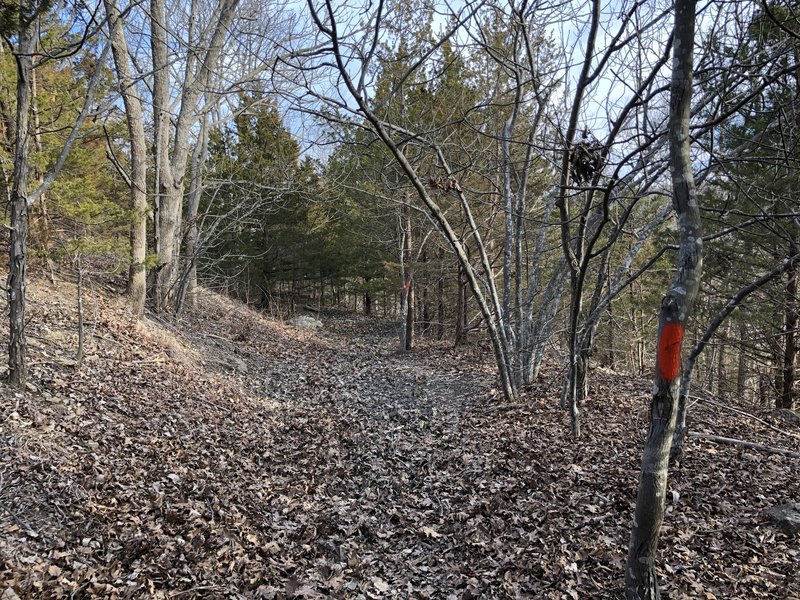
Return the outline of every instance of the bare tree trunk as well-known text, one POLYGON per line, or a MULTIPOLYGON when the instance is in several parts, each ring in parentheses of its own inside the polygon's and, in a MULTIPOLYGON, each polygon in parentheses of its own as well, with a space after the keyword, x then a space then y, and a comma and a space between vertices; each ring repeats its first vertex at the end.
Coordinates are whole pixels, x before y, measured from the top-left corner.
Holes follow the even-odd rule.
POLYGON ((173 187, 173 177, 169 157, 170 134, 169 91, 169 66, 167 53, 165 0, 151 0, 150 7, 151 49, 153 68, 153 94, 152 94, 156 172, 155 185, 155 232, 157 259, 158 263, 155 270, 155 283, 154 298, 156 311, 162 310, 166 301, 171 275, 171 260, 164 259, 171 255, 174 242, 169 235, 171 227, 164 223, 168 218, 166 214, 168 210, 167 191, 173 187))
POLYGON ((431 326, 431 319, 429 297, 428 286, 424 286, 422 289, 421 316, 421 333, 426 335, 431 326))
POLYGON ((466 276, 464 273, 464 267, 460 264, 458 269, 457 296, 456 323, 454 345, 458 346, 467 342, 468 310, 468 301, 466 276))
MULTIPOLYGON (((437 284, 437 340, 441 341, 444 339, 445 323, 445 296, 444 273, 440 272, 437 284)), ((439 260, 440 264, 444 264, 444 250, 439 250, 439 260)))
MULTIPOLYGON (((41 138, 41 128, 37 97, 38 97, 38 89, 36 71, 37 63, 32 63, 31 68, 31 108, 33 149, 37 153, 41 153, 43 149, 41 138)), ((50 268, 52 263, 49 245, 49 219, 46 195, 42 193, 38 201, 41 221, 38 228, 32 225, 32 234, 39 237, 39 243, 50 268)), ((43 181, 43 174, 35 162, 31 166, 31 174, 40 186, 43 181)))
POLYGON ((130 192, 132 220, 130 234, 131 252, 127 291, 131 310, 137 317, 143 314, 146 295, 146 262, 147 242, 146 219, 147 208, 146 181, 146 147, 142 103, 136 91, 136 83, 132 76, 129 62, 128 47, 119 10, 115 0, 104 0, 109 26, 111 47, 118 79, 118 86, 124 102, 131 152, 130 192))
POLYGON ((64 164, 94 101, 94 95, 102 70, 99 65, 104 64, 109 46, 104 47, 93 73, 88 82, 84 104, 70 131, 54 163, 43 176, 35 191, 29 192, 31 89, 33 64, 32 59, 36 44, 38 16, 50 6, 44 3, 33 7, 28 0, 22 0, 19 5, 19 16, 18 45, 15 57, 17 68, 17 101, 16 124, 17 134, 14 149, 14 169, 12 174, 10 243, 8 276, 9 322, 9 384, 18 388, 24 388, 27 377, 27 351, 25 335, 25 308, 28 234, 29 230, 29 212, 32 205, 50 188, 64 164))
POLYGON ((526 383, 533 383, 538 377, 546 346, 555 323, 555 316, 559 308, 565 285, 563 276, 566 266, 563 258, 561 263, 557 266, 551 279, 546 289, 535 321, 528 336, 531 346, 531 356, 530 363, 526 371, 526 383))
MULTIPOLYGON (((782 385, 777 407, 792 410, 793 406, 795 380, 796 376, 795 367, 797 351, 798 307, 797 281, 798 277, 797 269, 794 265, 788 272, 788 282, 786 288, 786 312, 784 332, 784 347, 782 375, 782 385)), ((789 254, 795 254, 799 248, 792 242, 789 254)))
POLYGON ((404 285, 405 303, 406 307, 405 316, 405 322, 401 325, 405 330, 403 341, 402 351, 409 351, 413 348, 414 342, 415 307, 415 290, 413 269, 409 268, 413 257, 412 227, 410 201, 410 197, 407 196, 403 205, 403 227, 404 231, 402 252, 405 258, 404 285))
POLYGON ((691 111, 695 17, 695 0, 676 0, 669 128, 670 166, 673 188, 673 203, 678 218, 680 245, 676 274, 661 304, 654 391, 651 403, 651 422, 643 453, 642 464, 625 576, 625 593, 628 600, 653 600, 660 597, 655 567, 659 537, 664 515, 669 456, 675 424, 680 388, 680 356, 686 322, 691 313, 700 283, 702 271, 702 237, 700 216, 697 204, 690 156, 689 125, 691 111))
POLYGON ((176 313, 181 310, 184 299, 190 307, 195 307, 197 295, 197 260, 201 250, 198 246, 199 232, 198 212, 203 190, 203 169, 207 158, 208 142, 208 117, 206 113, 201 120, 199 136, 192 158, 190 169, 190 187, 188 196, 187 215, 186 215, 188 227, 186 235, 184 272, 182 276, 182 283, 179 289, 176 304, 176 313))
POLYGON ((407 299, 408 307, 405 326, 406 331, 405 340, 406 345, 405 350, 410 351, 414 347, 415 329, 415 304, 415 284, 412 271, 407 271, 408 277, 407 299))
POLYGON ((719 400, 728 395, 729 391, 729 387, 727 379, 726 358, 726 342, 727 322, 720 327, 720 333, 717 337, 718 343, 716 361, 716 395, 719 400))
MULTIPOLYGON (((677 416, 670 457, 671 460, 675 460, 682 455, 684 442, 687 430, 687 399, 696 363, 711 338, 728 317, 741 303, 745 298, 782 274, 795 268, 800 262, 800 253, 797 253, 737 292, 710 323, 700 338, 694 345, 686 360, 683 370, 677 416)), ((740 357, 740 371, 742 362, 740 357)), ((744 327, 740 330, 744 333, 744 327)))
POLYGON ((17 84, 16 139, 14 149, 14 163, 11 196, 11 220, 8 289, 10 315, 9 348, 9 385, 21 389, 25 387, 27 376, 27 350, 25 330, 27 248, 29 217, 29 207, 28 188, 30 140, 29 121, 31 98, 32 55, 35 47, 35 20, 29 1, 21 0, 20 5, 18 51, 15 55, 17 67, 17 84))
MULTIPOLYGON (((165 0, 151 0, 151 42, 153 61, 153 101, 158 179, 157 193, 158 205, 158 261, 156 276, 155 302, 157 311, 166 309, 174 299, 175 285, 178 272, 184 179, 189 155, 189 136, 198 119, 196 113, 201 96, 207 89, 212 72, 217 68, 222 47, 234 17, 239 0, 219 0, 210 19, 211 32, 206 36, 196 36, 192 24, 189 29, 189 46, 193 49, 185 62, 183 82, 180 97, 180 110, 172 128, 169 110, 169 58, 167 53, 165 0), (194 37, 208 39, 203 56, 198 57, 201 40, 194 37)), ((197 15, 191 14, 190 21, 197 15)))
MULTIPOLYGON (((511 143, 521 99, 522 88, 517 81, 515 100, 510 115, 503 125, 501 141, 502 155, 502 174, 503 178, 502 191, 504 214, 503 268, 502 325, 508 340, 514 340, 514 333, 512 329, 512 276, 516 281, 515 285, 516 289, 521 275, 520 271, 512 272, 512 261, 517 247, 515 233, 516 232, 514 211, 515 205, 512 189, 512 166, 511 143)), ((520 361, 515 348, 511 348, 511 360, 515 363, 512 367, 512 376, 516 387, 521 384, 521 370, 517 367, 520 361)), ((518 294, 515 302, 519 302, 518 294)))
POLYGON ((737 375, 737 397, 743 401, 746 395, 747 369, 747 357, 744 344, 745 344, 747 333, 745 323, 739 323, 739 349, 737 375))
POLYGON ((437 321, 436 338, 439 342, 443 340, 445 331, 444 327, 445 311, 445 307, 443 299, 444 293, 444 282, 440 279, 437 287, 438 291, 437 310, 437 321))
POLYGON ((599 0, 593 0, 591 24, 586 39, 586 47, 584 59, 573 100, 565 140, 565 146, 562 152, 561 171, 558 197, 556 201, 561 221, 561 246, 570 271, 570 309, 568 327, 568 359, 569 363, 567 384, 565 388, 566 397, 562 397, 562 405, 569 405, 573 437, 577 439, 580 435, 580 428, 577 386, 578 354, 578 324, 582 308, 582 285, 586 267, 584 260, 585 226, 586 215, 580 215, 579 231, 573 234, 570 224, 572 220, 567 193, 571 175, 572 145, 576 135, 583 95, 588 84, 589 74, 594 56, 595 46, 600 20, 601 9, 599 0))
POLYGON ((534 299, 540 287, 540 275, 542 263, 541 257, 544 251, 547 234, 547 226, 555 204, 556 194, 549 194, 546 202, 541 226, 537 235, 533 255, 536 259, 529 274, 528 287, 526 298, 527 305, 524 318, 524 327, 528 329, 521 337, 525 345, 525 355, 523 369, 523 382, 529 384, 533 382, 537 376, 546 339, 541 334, 545 326, 543 319, 543 313, 550 304, 547 299, 553 296, 549 292, 554 285, 560 284, 558 299, 554 304, 559 305, 563 284, 563 275, 566 258, 555 269, 547 286, 543 299, 539 305, 539 311, 534 322, 533 316, 534 306, 534 299), (535 358, 536 354, 539 358, 538 364, 535 358))
POLYGON ((614 345, 615 337, 614 327, 613 304, 609 303, 607 314, 607 337, 606 358, 605 365, 612 370, 615 370, 616 361, 615 360, 615 349, 614 345))

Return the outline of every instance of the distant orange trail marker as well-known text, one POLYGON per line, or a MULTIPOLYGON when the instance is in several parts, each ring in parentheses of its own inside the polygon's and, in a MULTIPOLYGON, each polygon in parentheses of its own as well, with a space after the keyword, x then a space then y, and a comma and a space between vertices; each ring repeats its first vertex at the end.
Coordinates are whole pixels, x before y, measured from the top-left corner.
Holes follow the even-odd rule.
POLYGON ((662 329, 658 344, 658 355, 659 375, 663 380, 671 382, 677 377, 680 370, 680 355, 684 332, 683 326, 679 323, 670 323, 665 324, 662 329))

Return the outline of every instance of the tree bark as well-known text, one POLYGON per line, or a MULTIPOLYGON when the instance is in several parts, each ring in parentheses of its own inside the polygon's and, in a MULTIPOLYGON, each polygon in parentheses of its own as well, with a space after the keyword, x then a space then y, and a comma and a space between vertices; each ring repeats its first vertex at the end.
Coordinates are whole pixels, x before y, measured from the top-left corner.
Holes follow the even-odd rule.
POLYGON ((64 164, 94 101, 94 93, 97 87, 108 50, 107 45, 103 50, 87 86, 84 104, 54 163, 42 177, 39 185, 33 191, 29 191, 30 155, 30 114, 32 103, 32 89, 33 55, 35 51, 39 16, 50 5, 44 4, 34 6, 27 0, 21 0, 19 5, 18 36, 17 50, 14 54, 17 68, 17 85, 16 138, 14 148, 14 167, 12 177, 10 242, 8 276, 9 322, 9 344, 8 348, 9 382, 12 387, 24 388, 27 377, 27 349, 25 335, 25 326, 27 259, 30 208, 52 185, 64 164))
POLYGON ((201 121, 199 136, 190 167, 190 184, 186 217, 188 225, 186 236, 185 264, 183 268, 182 279, 176 303, 176 312, 180 312, 184 301, 191 307, 196 306, 197 294, 197 261, 200 253, 199 240, 200 227, 198 213, 203 191, 203 171, 208 152, 208 115, 204 115, 201 121))
MULTIPOLYGON (((682 455, 683 444, 687 430, 687 400, 696 363, 711 338, 720 326, 725 323, 730 314, 750 295, 785 272, 796 269, 796 265, 800 263, 800 253, 796 253, 773 269, 738 291, 708 325, 699 340, 695 343, 684 364, 680 390, 677 419, 673 439, 670 459, 674 460, 682 455)), ((740 358, 740 379, 741 377, 742 363, 740 358)), ((743 388, 743 382, 739 384, 739 389, 743 388)))
POLYGON ((468 305, 467 284, 465 270, 463 266, 459 265, 458 271, 457 290, 456 327, 455 326, 454 346, 458 346, 466 343, 468 334, 467 330, 468 320, 468 305))
POLYGON ((695 17, 695 0, 676 0, 669 126, 670 167, 673 189, 673 204, 677 215, 680 238, 677 272, 661 304, 656 361, 655 381, 651 403, 651 421, 644 449, 625 576, 625 593, 628 600, 653 600, 660 597, 655 567, 658 543, 664 515, 669 454, 675 425, 680 385, 680 355, 685 327, 694 305, 702 274, 702 237, 700 216, 697 204, 690 156, 689 125, 691 111, 695 17))
MULTIPOLYGON (((153 60, 153 101, 158 179, 157 189, 158 231, 155 301, 157 310, 167 309, 174 299, 174 289, 178 272, 184 179, 190 152, 189 136, 197 121, 197 111, 199 100, 208 87, 212 73, 217 67, 225 39, 232 23, 239 0, 220 0, 209 19, 210 34, 195 36, 194 27, 190 24, 189 45, 192 49, 186 60, 178 114, 172 129, 169 108, 169 62, 167 53, 165 0, 151 0, 151 41, 153 60), (208 40, 202 57, 198 60, 197 53, 204 40, 208 40)), ((191 15, 190 20, 197 16, 191 15)))
POLYGON ((401 351, 409 351, 413 348, 414 340, 415 307, 414 286, 414 278, 413 271, 410 267, 413 249, 410 199, 407 195, 403 204, 402 217, 403 243, 401 249, 404 267, 403 272, 404 315, 405 319, 401 324, 403 331, 401 338, 401 351))
POLYGON ((27 377, 27 350, 25 330, 27 248, 29 221, 29 207, 28 188, 30 141, 29 121, 31 102, 31 86, 32 56, 35 45, 35 19, 29 1, 21 0, 20 5, 18 50, 15 54, 17 70, 17 83, 16 138, 14 148, 14 163, 11 196, 11 223, 8 285, 10 337, 8 350, 9 384, 13 387, 24 389, 27 377))
POLYGON ((146 146, 142 103, 136 91, 136 82, 132 76, 129 61, 128 47, 119 10, 115 0, 104 0, 105 10, 108 18, 111 48, 117 74, 119 90, 125 107, 128 132, 131 149, 130 200, 132 219, 130 234, 131 250, 127 292, 130 308, 137 317, 143 314, 146 295, 146 262, 147 243, 146 220, 147 206, 146 183, 146 146))
MULTIPOLYGON (((786 288, 786 308, 782 378, 782 386, 780 396, 777 404, 779 408, 793 410, 794 390, 796 374, 795 369, 797 350, 798 305, 797 282, 798 278, 797 267, 793 266, 788 272, 788 280, 786 288)), ((795 254, 799 248, 792 242, 789 254, 795 254)))
POLYGON ((398 249, 400 265, 400 276, 401 280, 400 301, 399 344, 399 352, 406 352, 408 345, 407 340, 408 330, 407 325, 409 317, 409 302, 411 286, 411 281, 407 265, 407 254, 406 250, 407 244, 407 218, 408 198, 406 197, 403 202, 398 222, 399 238, 399 245, 398 249))

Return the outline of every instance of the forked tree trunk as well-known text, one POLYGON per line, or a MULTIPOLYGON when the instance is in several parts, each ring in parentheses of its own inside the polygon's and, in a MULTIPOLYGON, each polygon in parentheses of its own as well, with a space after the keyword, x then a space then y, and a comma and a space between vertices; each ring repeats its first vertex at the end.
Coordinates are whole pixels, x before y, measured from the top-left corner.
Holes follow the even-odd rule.
POLYGON ((172 67, 168 53, 166 0, 150 0, 151 45, 153 62, 153 104, 155 132, 157 222, 156 226, 158 262, 156 273, 155 305, 157 310, 167 309, 173 302, 178 269, 184 188, 184 176, 190 154, 189 136, 197 121, 197 109, 202 94, 207 90, 211 76, 218 65, 223 45, 235 15, 239 0, 218 0, 209 19, 208 31, 196 33, 195 14, 190 14, 189 45, 194 49, 184 62, 183 81, 180 93, 180 108, 173 128, 169 98, 170 77, 168 72, 172 67))
POLYGON ((628 600, 653 600, 660 597, 655 567, 659 537, 664 514, 669 455, 675 424, 680 388, 680 357, 685 327, 692 310, 702 274, 702 243, 701 224, 691 167, 689 128, 692 90, 695 19, 695 0, 676 0, 669 126, 670 167, 673 189, 673 204, 677 215, 680 239, 677 270, 667 293, 662 301, 660 310, 655 380, 651 405, 651 421, 643 453, 638 493, 632 527, 625 577, 625 595, 628 600))
MULTIPOLYGON (((672 445, 670 460, 674 461, 682 455, 684 442, 687 431, 687 400, 696 362, 712 337, 721 325, 726 322, 729 316, 747 297, 787 271, 791 272, 800 262, 800 252, 781 263, 771 270, 738 291, 708 325, 699 340, 695 343, 684 364, 680 390, 680 394, 676 424, 672 445)), ((740 354, 738 391, 740 395, 744 386, 742 357, 740 354)), ((743 337, 744 328, 739 329, 743 337)))
POLYGON ((546 345, 556 321, 555 316, 558 311, 565 286, 563 275, 566 265, 560 264, 556 269, 552 278, 546 289, 535 320, 527 337, 531 346, 529 363, 526 367, 525 382, 530 385, 538 378, 541 365, 544 357, 546 345))

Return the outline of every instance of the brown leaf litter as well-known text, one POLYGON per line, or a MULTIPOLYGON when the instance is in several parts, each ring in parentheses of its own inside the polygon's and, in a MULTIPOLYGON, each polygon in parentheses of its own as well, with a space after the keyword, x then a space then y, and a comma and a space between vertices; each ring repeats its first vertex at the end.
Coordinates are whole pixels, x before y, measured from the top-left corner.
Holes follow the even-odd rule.
MULTIPOLYGON (((619 598, 641 450, 647 424, 648 381, 598 373, 584 413, 584 438, 574 442, 558 402, 557 369, 515 404, 505 404, 493 384, 491 364, 430 341, 408 355, 397 354, 394 327, 380 320, 332 312, 321 315, 326 327, 312 332, 296 330, 207 291, 196 309, 178 320, 131 320, 119 296, 104 290, 87 298, 87 356, 77 366, 75 296, 69 285, 34 282, 30 291, 31 386, 23 395, 0 385, 0 598, 43 598, 619 598)), ((660 575, 666 598, 800 598, 800 554, 797 543, 765 520, 762 511, 770 505, 799 500, 800 472, 797 459, 690 439, 683 463, 671 474, 660 558, 660 575)), ((692 407, 691 429, 799 450, 799 427, 761 414, 762 422, 702 401, 692 407)))

